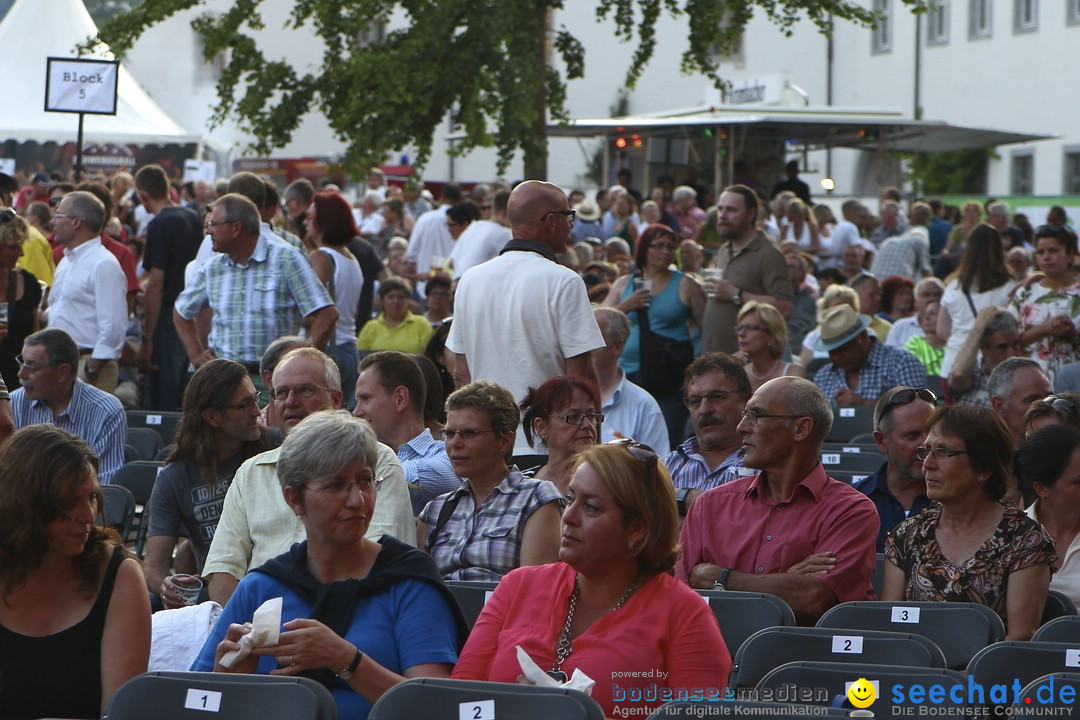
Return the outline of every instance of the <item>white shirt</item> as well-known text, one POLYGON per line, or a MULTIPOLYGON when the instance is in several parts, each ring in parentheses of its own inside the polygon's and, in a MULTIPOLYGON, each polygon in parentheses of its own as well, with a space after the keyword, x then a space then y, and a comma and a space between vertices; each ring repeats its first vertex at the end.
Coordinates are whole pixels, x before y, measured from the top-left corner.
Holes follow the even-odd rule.
MULTIPOLYGON (((444 262, 453 252, 455 243, 446 225, 446 213, 450 206, 442 205, 416 219, 410 239, 406 257, 416 261, 418 272, 423 276, 432 268, 432 257, 442 257, 444 262)), ((426 295, 426 283, 418 283, 418 289, 426 295)))
MULTIPOLYGON (((455 299, 455 316, 446 345, 451 351, 466 356, 472 380, 489 380, 504 386, 520 403, 530 387, 537 387, 550 377, 565 374, 566 359, 600 348, 605 345, 591 308, 583 280, 577 273, 534 252, 513 250, 471 269, 461 278, 455 299)), ((514 454, 534 454, 519 428, 514 454)))
POLYGON ((492 221, 479 220, 469 224, 459 237, 451 254, 454 280, 459 278, 466 270, 496 257, 512 236, 510 229, 492 221))
POLYGON ((74 339, 80 350, 92 350, 92 358, 99 360, 118 360, 126 336, 128 312, 126 296, 127 282, 118 260, 102 244, 100 238, 94 238, 76 247, 64 249, 64 257, 57 266, 48 305, 48 325, 65 331, 74 339))
POLYGON ((908 340, 913 337, 924 337, 923 329, 919 326, 917 314, 909 317, 902 318, 894 322, 887 335, 886 344, 892 346, 901 348, 905 348, 908 340))

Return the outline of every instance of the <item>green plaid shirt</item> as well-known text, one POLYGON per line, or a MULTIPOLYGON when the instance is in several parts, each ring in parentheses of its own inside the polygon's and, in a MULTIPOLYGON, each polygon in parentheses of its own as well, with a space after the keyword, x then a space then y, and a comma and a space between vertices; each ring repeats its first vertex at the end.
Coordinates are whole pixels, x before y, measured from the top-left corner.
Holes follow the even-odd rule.
POLYGON ((209 337, 209 346, 216 356, 248 364, 258 363, 266 347, 278 337, 299 333, 301 319, 334 302, 318 278, 304 254, 284 241, 270 240, 261 235, 246 266, 239 265, 227 254, 216 254, 198 270, 176 301, 175 308, 180 317, 191 320, 207 306, 213 310, 212 328, 209 337))

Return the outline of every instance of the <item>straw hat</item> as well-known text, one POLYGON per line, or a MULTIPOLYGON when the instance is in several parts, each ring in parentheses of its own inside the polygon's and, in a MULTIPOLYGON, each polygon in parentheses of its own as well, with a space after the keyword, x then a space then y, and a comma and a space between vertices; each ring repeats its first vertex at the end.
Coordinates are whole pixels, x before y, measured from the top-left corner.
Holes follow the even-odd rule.
POLYGON ((588 222, 593 222, 599 219, 600 215, 600 209, 593 200, 586 198, 582 202, 575 206, 577 217, 583 221, 588 222))
POLYGON ((845 304, 826 309, 822 314, 821 329, 820 337, 814 342, 814 348, 820 352, 829 352, 846 344, 867 330, 872 320, 870 316, 858 314, 853 308, 845 304))

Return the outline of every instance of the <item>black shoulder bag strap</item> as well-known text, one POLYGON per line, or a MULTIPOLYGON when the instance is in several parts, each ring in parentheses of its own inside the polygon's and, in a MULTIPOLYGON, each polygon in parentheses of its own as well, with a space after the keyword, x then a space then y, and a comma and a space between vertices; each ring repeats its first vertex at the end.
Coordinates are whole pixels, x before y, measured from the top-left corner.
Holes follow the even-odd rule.
POLYGON ((428 535, 425 542, 425 551, 430 554, 435 540, 456 508, 462 495, 456 491, 455 494, 445 502, 440 511, 434 529, 428 535))

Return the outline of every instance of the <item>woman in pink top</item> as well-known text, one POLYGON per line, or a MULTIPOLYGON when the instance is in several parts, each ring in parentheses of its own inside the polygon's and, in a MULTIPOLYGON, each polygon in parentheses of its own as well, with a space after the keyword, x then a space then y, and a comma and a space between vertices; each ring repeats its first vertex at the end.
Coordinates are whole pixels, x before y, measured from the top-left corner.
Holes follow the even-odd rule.
MULTIPOLYGON (((562 521, 561 563, 515 569, 501 580, 477 621, 452 675, 456 678, 514 682, 522 674, 514 648, 519 645, 540 667, 563 680, 578 668, 596 682, 591 694, 609 717, 624 715, 629 708, 655 708, 669 700, 688 697, 721 699, 731 667, 730 656, 713 615, 699 595, 670 575, 677 555, 678 517, 671 478, 650 447, 628 440, 618 440, 583 451, 578 459, 562 521)), ((649 711, 633 709, 631 714, 645 716, 649 711)))

